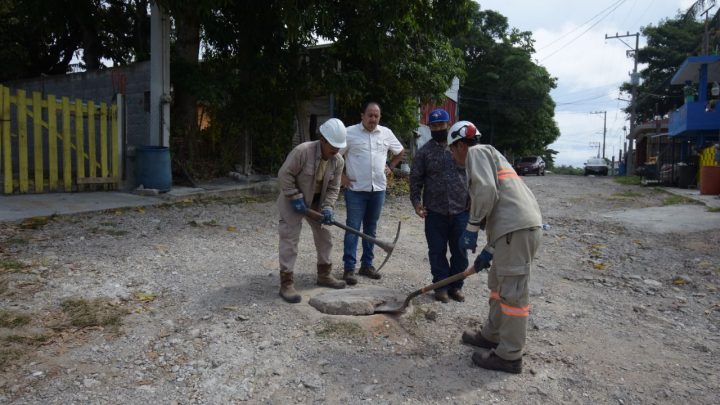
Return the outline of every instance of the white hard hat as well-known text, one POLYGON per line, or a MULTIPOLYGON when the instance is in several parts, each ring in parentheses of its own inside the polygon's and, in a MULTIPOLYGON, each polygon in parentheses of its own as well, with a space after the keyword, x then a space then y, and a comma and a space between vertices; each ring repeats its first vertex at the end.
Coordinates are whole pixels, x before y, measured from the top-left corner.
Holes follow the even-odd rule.
POLYGON ((452 125, 448 132, 447 142, 448 146, 461 139, 472 139, 479 138, 481 135, 473 123, 468 121, 459 121, 452 125))
POLYGON ((340 148, 346 148, 346 139, 347 135, 346 128, 343 122, 336 118, 331 118, 321 125, 319 129, 322 135, 333 147, 340 148))

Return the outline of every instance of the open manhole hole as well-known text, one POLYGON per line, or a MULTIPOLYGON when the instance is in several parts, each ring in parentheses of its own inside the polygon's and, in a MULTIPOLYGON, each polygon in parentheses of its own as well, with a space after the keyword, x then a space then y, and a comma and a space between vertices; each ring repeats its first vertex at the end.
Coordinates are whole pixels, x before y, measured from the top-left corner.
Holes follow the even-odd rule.
POLYGON ((334 315, 371 315, 375 313, 402 313, 406 309, 404 305, 406 295, 391 289, 379 287, 371 287, 369 288, 358 288, 334 290, 325 291, 316 295, 309 300, 309 304, 321 312, 334 315))

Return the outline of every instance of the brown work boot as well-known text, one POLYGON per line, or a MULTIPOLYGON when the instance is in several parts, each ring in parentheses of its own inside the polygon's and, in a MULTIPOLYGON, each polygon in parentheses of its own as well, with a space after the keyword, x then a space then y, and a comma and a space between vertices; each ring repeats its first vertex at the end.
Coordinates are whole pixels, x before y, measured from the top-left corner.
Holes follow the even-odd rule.
POLYGON ((291 303, 297 303, 301 302, 301 297, 294 287, 293 272, 280 272, 281 286, 279 294, 286 302, 291 303))
POLYGON ((501 371, 510 373, 519 374, 522 372, 522 358, 515 360, 505 360, 498 356, 493 352, 487 352, 483 354, 479 352, 475 352, 472 356, 473 363, 484 369, 501 371))
POLYGON ((343 276, 343 278, 347 285, 348 285, 352 286, 357 284, 358 282, 357 278, 355 276, 355 271, 353 270, 345 270, 343 276))
POLYGON ((452 288, 448 290, 448 293, 449 297, 458 302, 464 302, 465 298, 464 294, 463 294, 461 289, 453 288, 452 288))
POLYGON ((317 285, 322 286, 338 289, 342 289, 346 287, 345 281, 335 279, 331 273, 332 268, 332 264, 317 264, 317 285))
POLYGON ((493 349, 497 347, 498 343, 491 342, 483 337, 480 331, 475 332, 470 330, 465 330, 462 335, 462 342, 471 345, 487 349, 493 349))
POLYGON ((436 290, 434 294, 434 299, 443 303, 447 303, 449 302, 449 298, 447 290, 436 290))
POLYGON ((361 266, 359 270, 359 274, 367 277, 373 279, 381 279, 381 274, 372 266, 367 267, 365 266, 361 266))

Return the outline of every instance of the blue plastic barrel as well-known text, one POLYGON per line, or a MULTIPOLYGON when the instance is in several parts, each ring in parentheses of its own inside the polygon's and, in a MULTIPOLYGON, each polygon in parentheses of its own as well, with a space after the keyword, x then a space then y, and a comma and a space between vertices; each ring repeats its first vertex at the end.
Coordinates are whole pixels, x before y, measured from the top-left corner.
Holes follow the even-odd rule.
POLYGON ((147 189, 156 189, 162 192, 170 191, 172 184, 171 165, 170 152, 168 147, 156 146, 138 146, 136 150, 135 175, 136 186, 142 185, 147 189))

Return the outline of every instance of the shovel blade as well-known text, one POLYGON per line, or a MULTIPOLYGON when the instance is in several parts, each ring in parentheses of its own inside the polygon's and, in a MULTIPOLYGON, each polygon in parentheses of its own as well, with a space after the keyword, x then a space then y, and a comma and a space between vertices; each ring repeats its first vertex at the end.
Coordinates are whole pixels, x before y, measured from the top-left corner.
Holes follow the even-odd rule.
POLYGON ((374 313, 400 313, 404 312, 407 306, 403 303, 394 302, 390 303, 385 303, 374 308, 374 313))

